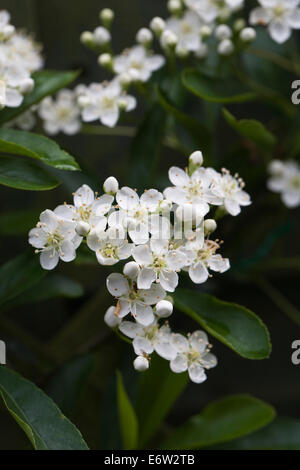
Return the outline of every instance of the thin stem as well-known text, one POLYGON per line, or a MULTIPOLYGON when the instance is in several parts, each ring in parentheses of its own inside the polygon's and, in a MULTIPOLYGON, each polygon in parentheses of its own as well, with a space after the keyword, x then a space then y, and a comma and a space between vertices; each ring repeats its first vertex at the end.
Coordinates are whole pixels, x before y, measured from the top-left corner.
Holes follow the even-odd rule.
POLYGON ((279 55, 271 51, 262 49, 252 48, 248 48, 247 52, 258 57, 265 59, 292 73, 296 73, 296 74, 300 73, 300 64, 291 61, 285 57, 279 55))

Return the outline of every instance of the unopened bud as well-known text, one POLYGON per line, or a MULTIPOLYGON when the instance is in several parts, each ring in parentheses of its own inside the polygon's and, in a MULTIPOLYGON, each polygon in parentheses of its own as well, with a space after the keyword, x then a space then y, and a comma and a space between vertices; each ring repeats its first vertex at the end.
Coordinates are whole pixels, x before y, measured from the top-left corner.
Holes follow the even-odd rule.
POLYGON ((121 319, 115 314, 116 310, 116 306, 112 306, 108 308, 104 316, 104 321, 110 328, 114 328, 120 324, 121 323, 121 319))
POLYGON ((158 17, 154 17, 151 21, 150 23, 150 27, 154 33, 158 36, 160 36, 164 30, 166 25, 164 20, 162 18, 158 17))
POLYGON ((111 40, 111 35, 109 31, 105 28, 102 26, 98 26, 94 31, 94 42, 96 45, 103 46, 108 44, 111 40))
POLYGON ((85 31, 81 34, 80 39, 81 43, 88 47, 93 47, 94 45, 94 36, 92 32, 88 31, 85 31))
POLYGON ((122 88, 126 90, 130 85, 132 81, 132 79, 130 75, 127 73, 125 72, 119 75, 119 82, 122 88))
POLYGON ((113 23, 114 18, 114 14, 113 10, 108 8, 105 8, 101 10, 99 14, 100 20, 105 28, 110 28, 112 21, 113 23))
POLYGON ((170 13, 175 15, 181 12, 182 8, 182 5, 181 0, 169 0, 167 4, 167 7, 170 13))
POLYGON ((4 26, 3 30, 2 28, 2 34, 0 35, 4 38, 2 39, 8 39, 13 35, 15 31, 15 27, 14 26, 9 24, 9 25, 4 26))
POLYGON ((77 223, 75 230, 78 235, 82 237, 84 237, 88 235, 90 231, 90 226, 87 222, 81 221, 77 223))
POLYGON ((137 32, 136 37, 136 41, 140 44, 148 47, 149 46, 151 45, 153 39, 153 35, 149 28, 142 28, 137 32))
POLYGON ((206 219, 204 222, 204 229, 205 235, 208 235, 212 233, 216 230, 217 226, 217 224, 215 220, 213 219, 206 219))
POLYGON ((192 153, 189 158, 190 163, 194 164, 195 165, 201 166, 203 163, 203 156, 202 152, 198 150, 192 153))
POLYGON ((189 55, 189 51, 185 48, 181 46, 177 46, 175 52, 177 57, 181 58, 179 59, 184 59, 188 57, 189 55))
POLYGON ((136 278, 138 274, 140 269, 138 264, 136 262, 132 261, 127 263, 126 263, 123 269, 123 274, 131 279, 135 279, 136 278))
POLYGON ((232 33, 231 29, 228 25, 224 24, 221 24, 217 26, 215 30, 215 37, 220 41, 227 39, 229 39, 232 37, 232 33))
POLYGON ((218 46, 218 53, 221 55, 226 56, 231 55, 234 51, 234 46, 233 42, 229 39, 225 39, 221 41, 218 46))
POLYGON ((98 62, 102 67, 109 68, 109 69, 112 68, 113 62, 112 55, 108 53, 102 53, 98 58, 98 62))
POLYGON ((244 42, 250 42, 254 41, 256 37, 256 33, 255 29, 250 27, 245 27, 247 28, 242 29, 239 36, 240 36, 240 39, 244 42))
POLYGON ((234 22, 233 27, 234 31, 238 32, 245 28, 246 26, 246 22, 243 18, 239 18, 234 22))
POLYGON ((103 185, 103 188, 105 193, 114 195, 119 189, 119 184, 116 178, 112 176, 106 179, 103 185))
POLYGON ((197 58, 202 59, 206 58, 209 52, 209 49, 207 44, 203 43, 201 43, 199 47, 195 52, 195 54, 197 58))
POLYGON ((178 38, 176 34, 173 31, 169 30, 164 30, 161 36, 161 44, 163 48, 171 49, 175 48, 178 42, 178 38))
POLYGON ((211 36, 212 32, 212 28, 211 27, 207 25, 203 25, 200 29, 200 36, 201 34, 202 38, 206 38, 210 36, 211 36))
POLYGON ((170 316, 173 312, 173 305, 170 301, 166 300, 162 300, 156 304, 156 313, 159 317, 164 318, 166 318, 170 316))
POLYGON ((137 356, 133 363, 134 369, 140 372, 143 372, 149 369, 149 363, 148 359, 142 356, 137 356))

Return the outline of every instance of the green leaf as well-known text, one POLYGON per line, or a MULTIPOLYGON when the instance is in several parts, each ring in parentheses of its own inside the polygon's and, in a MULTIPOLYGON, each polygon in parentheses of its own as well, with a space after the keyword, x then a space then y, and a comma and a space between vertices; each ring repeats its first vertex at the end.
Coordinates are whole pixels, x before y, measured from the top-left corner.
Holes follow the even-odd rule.
POLYGON ((177 429, 162 445, 162 449, 197 449, 220 443, 229 441, 253 432, 265 426, 275 418, 275 410, 271 406, 264 402, 248 395, 232 395, 211 403, 198 415, 193 416, 182 426, 177 429))
POLYGON ((264 127, 262 123, 256 120, 252 119, 243 119, 238 121, 227 109, 223 109, 223 114, 228 124, 239 134, 243 137, 253 142, 260 148, 268 151, 272 151, 276 143, 276 139, 274 135, 264 127))
POLYGON ((156 105, 151 109, 146 116, 133 140, 130 151, 129 168, 129 185, 141 191, 147 188, 151 187, 156 169, 158 164, 160 151, 165 127, 165 113, 160 106, 156 105))
POLYGON ((277 417, 272 423, 260 430, 248 436, 242 437, 235 441, 225 444, 218 448, 224 449, 241 450, 300 450, 300 420, 286 417, 277 417))
POLYGON ((122 377, 120 373, 121 372, 117 372, 117 395, 119 414, 120 426, 124 450, 136 449, 138 441, 138 423, 136 415, 125 389, 123 383, 122 377))
POLYGON ((32 227, 34 227, 39 217, 41 211, 35 210, 29 210, 25 211, 19 211, 9 212, 5 213, 1 212, 0 221, 0 235, 7 236, 15 236, 20 235, 27 234, 32 227))
POLYGON ((57 371, 53 374, 46 387, 46 392, 55 402, 59 406, 61 410, 69 416, 73 413, 79 400, 95 363, 93 354, 89 354, 83 356, 77 357, 64 365, 57 371))
POLYGON ((256 99, 256 94, 232 79, 222 79, 206 76, 200 73, 195 69, 190 68, 183 71, 182 78, 184 86, 192 93, 205 100, 220 103, 239 103, 256 99))
POLYGON ((0 156, 0 184, 17 189, 26 190, 32 190, 37 191, 55 189, 60 183, 57 179, 46 171, 46 170, 35 163, 26 159, 21 159, 17 157, 7 156, 0 156))
POLYGON ((271 347, 268 330, 260 318, 251 311, 244 307, 235 304, 222 301, 210 295, 185 289, 177 289, 174 298, 175 306, 195 320, 210 334, 242 356, 249 359, 263 359, 269 357, 271 351, 271 347))
POLYGON ((4 305, 9 301, 20 295, 38 283, 47 273, 41 268, 38 257, 37 258, 31 250, 11 260, 0 267, 0 306, 4 305))
POLYGON ((137 412, 139 420, 142 424, 139 437, 140 443, 140 447, 144 446, 158 429, 170 410, 172 406, 180 395, 184 390, 188 382, 188 375, 185 373, 179 374, 175 374, 170 370, 169 363, 156 355, 152 355, 151 364, 150 369, 142 374, 138 388, 137 403, 137 412))
POLYGON ((12 416, 23 430, 36 450, 89 450, 80 433, 77 429, 61 412, 55 404, 43 391, 38 388, 31 382, 25 379, 15 372, 1 365, 0 370, 0 393, 6 407, 12 416))
POLYGON ((52 95, 62 88, 66 87, 78 77, 79 73, 78 71, 58 71, 45 70, 34 73, 32 77, 36 83, 32 92, 26 95, 21 105, 17 108, 6 108, 0 112, 0 125, 15 118, 26 111, 39 102, 48 95, 52 95))
POLYGON ((77 298, 83 295, 83 288, 79 283, 59 274, 49 274, 46 278, 41 280, 37 285, 11 300, 5 305, 5 309, 30 303, 34 303, 60 297, 67 298, 77 298))
POLYGON ((165 111, 173 116, 179 124, 181 124, 192 137, 196 145, 204 152, 210 153, 211 137, 209 132, 207 128, 200 122, 196 119, 186 114, 180 110, 174 105, 170 102, 163 90, 156 86, 156 91, 159 101, 161 105, 165 111))
POLYGON ((34 133, 12 129, 2 128, 0 131, 0 152, 17 155, 21 155, 40 160, 44 163, 55 168, 62 170, 76 171, 80 169, 79 166, 73 157, 59 147, 59 145, 54 141, 46 137, 34 133))

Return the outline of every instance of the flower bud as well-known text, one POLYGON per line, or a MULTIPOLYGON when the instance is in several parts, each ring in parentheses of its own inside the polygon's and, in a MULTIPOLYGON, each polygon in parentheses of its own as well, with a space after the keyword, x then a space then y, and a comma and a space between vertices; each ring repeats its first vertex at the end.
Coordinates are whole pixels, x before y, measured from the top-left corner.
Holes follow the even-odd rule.
POLYGON ((188 57, 189 55, 189 51, 185 48, 181 46, 177 46, 175 52, 177 57, 181 58, 179 59, 184 59, 188 57))
POLYGON ((232 33, 231 29, 228 25, 224 24, 221 24, 217 26, 215 30, 215 37, 220 41, 227 39, 229 39, 232 37, 232 33))
POLYGON ((204 222, 204 229, 205 235, 208 235, 212 233, 216 230, 217 226, 217 224, 215 220, 213 219, 206 219, 204 222))
POLYGON ((82 237, 83 237, 87 236, 90 231, 90 226, 87 222, 81 221, 77 223, 75 230, 78 235, 82 237))
POLYGON ((105 28, 102 26, 98 26, 94 31, 94 42, 96 45, 103 46, 108 44, 111 40, 111 35, 109 31, 105 28))
POLYGON ((231 55, 234 51, 234 46, 233 42, 229 39, 223 39, 219 44, 218 48, 218 52, 220 55, 227 56, 231 55))
POLYGON ((168 0, 167 7, 170 13, 175 15, 181 12, 182 6, 181 0, 168 0))
POLYGON ((121 319, 116 315, 115 316, 116 307, 114 306, 112 306, 108 308, 104 316, 104 321, 110 328, 114 328, 120 324, 121 323, 121 319))
POLYGON ((136 278, 138 274, 140 269, 138 264, 136 262, 132 261, 127 263, 126 263, 123 269, 123 274, 131 279, 135 279, 136 278))
POLYGON ((247 28, 242 29, 239 36, 242 41, 245 42, 250 42, 254 41, 256 37, 256 33, 255 29, 250 27, 245 27, 247 28))
POLYGON ((137 32, 136 37, 136 41, 140 44, 148 47, 150 46, 153 39, 153 35, 151 31, 147 28, 142 28, 137 32))
POLYGON ((207 25, 203 25, 200 29, 200 33, 202 37, 202 38, 206 38, 210 36, 212 33, 212 29, 211 27, 207 25))
POLYGON ((12 25, 8 24, 7 26, 6 24, 2 30, 2 35, 3 39, 9 39, 15 32, 15 27, 12 25))
POLYGON ((170 316, 173 312, 173 305, 170 301, 166 300, 160 300, 156 305, 156 313, 159 317, 164 318, 166 318, 170 316))
POLYGON ((24 94, 28 93, 32 91, 34 87, 34 82, 32 78, 28 78, 24 80, 20 86, 20 91, 23 95, 24 94))
POLYGON ((126 111, 128 106, 128 103, 126 99, 124 98, 119 98, 117 104, 118 102, 118 106, 120 110, 121 111, 126 111))
POLYGON ((234 31, 238 32, 245 28, 246 26, 246 22, 243 18, 239 18, 234 22, 233 27, 234 31))
POLYGON ((122 88, 126 90, 130 85, 132 81, 132 79, 130 75, 127 73, 125 72, 119 75, 119 82, 122 88))
POLYGON ((91 103, 91 98, 86 95, 79 95, 77 99, 77 102, 79 107, 83 108, 90 105, 91 103))
POLYGON ((102 53, 98 58, 98 62, 101 66, 106 68, 111 69, 113 65, 113 62, 112 55, 108 53, 102 53))
POLYGON ((175 48, 178 42, 178 40, 177 36, 173 31, 169 30, 164 30, 161 36, 161 44, 163 48, 167 48, 167 49, 171 48, 171 49, 175 48))
POLYGON ((284 169, 284 165, 282 161, 278 160, 273 160, 270 164, 268 169, 269 169, 270 172, 275 175, 280 175, 283 173, 284 169))
POLYGON ((140 372, 142 372, 146 371, 149 367, 149 363, 148 359, 142 356, 137 356, 133 363, 134 369, 140 372))
POLYGON ((80 39, 81 43, 88 47, 93 47, 94 45, 94 36, 92 32, 88 31, 85 31, 81 34, 80 39))
POLYGON ((151 21, 150 23, 150 27, 154 33, 158 36, 160 36, 164 30, 166 25, 164 20, 162 18, 158 17, 154 17, 151 21))
POLYGON ((201 166, 203 163, 203 155, 201 151, 196 151, 192 153, 189 158, 190 163, 194 164, 195 165, 201 166))
POLYGON ((206 58, 209 52, 209 49, 207 44, 203 43, 201 43, 199 47, 195 52, 195 56, 200 59, 202 59, 206 58))
POLYGON ((111 176, 106 179, 103 185, 103 188, 104 192, 110 194, 114 195, 119 189, 119 185, 118 181, 115 177, 111 176))
POLYGON ((159 207, 163 213, 169 213, 171 211, 173 203, 170 201, 166 199, 162 200, 159 206, 159 207))
POLYGON ((105 8, 100 11, 99 16, 100 20, 104 27, 109 28, 110 28, 112 21, 113 23, 114 18, 114 14, 113 10, 108 8, 105 8))

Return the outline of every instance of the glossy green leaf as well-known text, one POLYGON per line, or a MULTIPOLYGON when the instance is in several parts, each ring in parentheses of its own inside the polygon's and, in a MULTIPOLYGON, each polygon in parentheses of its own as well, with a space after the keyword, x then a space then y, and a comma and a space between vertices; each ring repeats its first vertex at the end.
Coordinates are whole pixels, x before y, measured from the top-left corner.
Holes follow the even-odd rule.
POLYGON ((0 156, 0 184, 17 189, 37 191, 55 189, 60 183, 55 177, 50 174, 43 168, 34 162, 30 161, 27 159, 22 159, 18 157, 6 156, 0 156))
POLYGON ((138 421, 135 412, 124 387, 123 381, 120 372, 117 372, 117 396, 119 415, 120 426, 124 450, 132 449, 136 449, 138 441, 138 421))
POLYGON ((29 132, 12 129, 2 128, 0 131, 0 152, 17 155, 21 155, 40 160, 44 163, 57 169, 73 171, 79 170, 79 166, 73 157, 59 147, 59 145, 54 141, 44 136, 29 132))
POLYGON ((33 446, 37 450, 89 450, 80 433, 77 429, 61 412, 52 400, 41 390, 32 383, 15 372, 1 365, 0 370, 0 393, 6 407, 9 412, 26 434, 33 446))
MULTIPOLYGON (((54 298, 71 298, 69 299, 77 298, 83 295, 83 288, 79 283, 59 274, 49 274, 46 278, 41 280, 38 284, 24 293, 16 297, 7 303, 6 302, 5 308, 11 308, 20 305, 48 300, 54 298)), ((36 256, 33 253, 32 256, 36 256)))
POLYGON ((9 301, 17 297, 37 284, 47 273, 41 268, 38 257, 34 255, 33 251, 31 250, 11 260, 0 267, 0 306, 4 305, 9 301))
POLYGON ((268 404, 256 398, 246 395, 232 395, 211 403, 198 415, 193 416, 182 426, 175 430, 173 434, 163 443, 162 448, 167 449, 197 449, 224 442, 230 441, 255 431, 265 426, 273 420, 275 416, 275 410, 268 404))
POLYGON ((256 94, 239 83, 231 79, 225 80, 206 76, 191 68, 183 71, 182 78, 184 86, 192 93, 205 100, 220 103, 239 103, 255 99, 256 98, 256 94))
POLYGON ((93 354, 87 354, 89 355, 80 356, 73 359, 54 372, 46 386, 46 393, 50 396, 63 412, 70 416, 74 411, 81 397, 81 395, 95 363, 93 354))
POLYGON ((185 388, 188 382, 188 377, 187 373, 175 374, 170 370, 169 363, 156 355, 152 355, 151 366, 148 371, 144 372, 141 376, 138 389, 137 402, 137 412, 139 420, 142 424, 139 437, 140 443, 140 447, 144 446, 159 428, 162 423, 168 414, 173 405, 185 388))
POLYGON ((174 298, 176 308, 182 311, 188 315, 201 325, 206 331, 242 356, 249 359, 263 359, 269 357, 271 351, 271 347, 268 330, 259 317, 245 307, 235 304, 222 301, 210 295, 185 289, 177 289, 174 298))
POLYGON ((60 89, 66 87, 74 81, 78 77, 79 73, 78 71, 62 71, 43 70, 33 74, 33 78, 36 83, 32 92, 26 95, 21 105, 17 108, 6 108, 0 112, 0 125, 15 118, 29 109, 47 96, 56 93, 60 89))
POLYGON ((196 145, 204 152, 210 152, 211 138, 210 134, 208 130, 201 122, 194 118, 184 113, 171 103, 165 93, 161 89, 157 87, 156 90, 159 101, 161 105, 166 112, 171 114, 179 124, 181 124, 192 137, 196 145))
POLYGON ((155 173, 158 164, 160 151, 165 127, 165 112, 156 104, 147 114, 132 142, 129 160, 129 172, 128 177, 130 186, 136 188, 141 191, 152 186, 155 173))
POLYGON ((277 417, 272 423, 260 430, 254 433, 223 445, 217 448, 223 449, 242 450, 300 450, 300 420, 286 417, 277 417))
POLYGON ((0 221, 0 235, 9 236, 15 236, 20 235, 27 234, 32 227, 34 227, 39 217, 41 210, 27 210, 24 211, 1 212, 0 221))
POLYGON ((265 127, 262 123, 256 120, 252 119, 243 119, 238 121, 227 109, 223 109, 223 114, 228 124, 239 134, 243 137, 251 141, 257 145, 261 149, 271 151, 274 147, 276 143, 276 139, 274 135, 269 131, 265 127))

